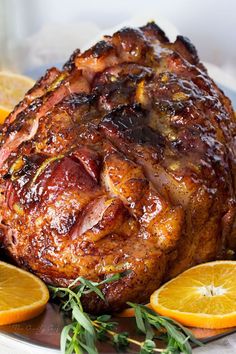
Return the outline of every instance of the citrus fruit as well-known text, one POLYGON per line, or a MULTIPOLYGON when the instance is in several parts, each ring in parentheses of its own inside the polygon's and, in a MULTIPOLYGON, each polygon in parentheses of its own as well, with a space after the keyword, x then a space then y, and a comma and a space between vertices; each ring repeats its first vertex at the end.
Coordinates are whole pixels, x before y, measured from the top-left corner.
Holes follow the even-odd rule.
POLYGON ((187 326, 206 328, 224 328, 236 326, 236 261, 216 261, 199 265, 184 272, 155 291, 151 296, 150 302, 153 309, 160 314, 166 316, 170 317, 187 326))
POLYGON ((34 85, 34 81, 32 79, 25 76, 5 71, 0 71, 0 124, 2 124, 7 116, 13 109, 18 102, 23 99, 26 92, 34 85))
POLYGON ((45 284, 38 278, 32 274, 16 267, 0 261, 0 325, 4 325, 24 321, 37 316, 44 310, 49 298, 49 293, 45 284))
POLYGON ((3 124, 7 116, 10 114, 11 111, 12 110, 5 107, 0 106, 0 124, 3 124))
MULTIPOLYGON (((135 312, 134 308, 130 308, 132 307, 128 308, 127 308, 123 310, 123 311, 116 314, 117 317, 135 317, 135 312)), ((146 307, 151 308, 151 306, 149 303, 145 305, 146 307)))

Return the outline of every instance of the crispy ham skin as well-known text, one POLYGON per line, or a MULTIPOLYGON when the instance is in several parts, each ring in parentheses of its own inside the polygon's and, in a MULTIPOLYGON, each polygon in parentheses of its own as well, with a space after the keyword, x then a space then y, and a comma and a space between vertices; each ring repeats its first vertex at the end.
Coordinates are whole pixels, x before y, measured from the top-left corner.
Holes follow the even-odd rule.
POLYGON ((196 50, 189 40, 179 35, 172 44, 160 28, 152 22, 138 29, 125 28, 102 40, 84 53, 76 50, 61 71, 54 68, 49 70, 26 95, 6 121, 2 128, 0 151, 1 209, 0 245, 15 263, 36 274, 48 284, 67 286, 80 275, 96 282, 117 273, 129 270, 128 275, 118 281, 105 285, 102 289, 107 299, 107 304, 94 296, 87 296, 83 299, 85 307, 91 312, 118 311, 124 307, 127 301, 146 302, 153 291, 162 283, 195 264, 218 259, 224 259, 236 249, 235 219, 236 153, 236 123, 230 101, 209 77, 206 70, 199 60, 196 50))

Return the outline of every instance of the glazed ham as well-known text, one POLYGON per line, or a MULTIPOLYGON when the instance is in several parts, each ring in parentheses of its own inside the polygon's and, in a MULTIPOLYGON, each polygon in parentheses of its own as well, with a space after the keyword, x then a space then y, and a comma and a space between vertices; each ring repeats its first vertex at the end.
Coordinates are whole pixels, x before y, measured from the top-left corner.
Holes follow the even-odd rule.
POLYGON ((223 259, 233 254, 236 248, 235 219, 235 204, 236 122, 230 101, 209 77, 205 68, 199 61, 196 50, 186 38, 178 36, 175 42, 171 43, 160 28, 152 22, 138 29, 125 28, 104 39, 82 54, 77 49, 61 71, 54 68, 48 71, 35 85, 10 115, 2 127, 0 154, 1 195, 1 224, 0 243, 9 256, 20 266, 36 274, 48 284, 66 286, 80 275, 94 281, 102 280, 116 273, 130 271, 122 279, 105 285, 102 289, 106 298, 107 304, 95 296, 85 297, 84 304, 91 312, 116 311, 124 307, 127 301, 146 302, 151 293, 163 282, 195 264, 217 259, 223 259))

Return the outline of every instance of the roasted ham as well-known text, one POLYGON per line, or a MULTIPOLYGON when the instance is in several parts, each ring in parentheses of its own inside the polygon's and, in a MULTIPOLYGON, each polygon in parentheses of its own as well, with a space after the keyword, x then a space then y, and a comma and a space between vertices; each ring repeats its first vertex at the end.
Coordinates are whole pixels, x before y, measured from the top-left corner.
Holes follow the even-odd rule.
POLYGON ((36 274, 48 284, 66 286, 80 275, 94 281, 102 280, 114 274, 129 270, 128 274, 120 280, 105 285, 102 289, 106 298, 107 304, 95 296, 84 298, 84 304, 91 312, 116 311, 124 307, 127 301, 146 302, 153 291, 163 282, 195 264, 217 259, 223 259, 233 254, 236 248, 235 220, 236 146, 236 122, 230 101, 209 77, 205 68, 199 60, 196 50, 189 40, 179 35, 172 44, 161 29, 152 22, 145 26, 137 29, 125 28, 104 39, 83 53, 76 51, 61 71, 54 68, 48 71, 26 95, 7 119, 2 127, 0 153, 1 199, 1 224, 0 243, 5 252, 20 266, 36 274))

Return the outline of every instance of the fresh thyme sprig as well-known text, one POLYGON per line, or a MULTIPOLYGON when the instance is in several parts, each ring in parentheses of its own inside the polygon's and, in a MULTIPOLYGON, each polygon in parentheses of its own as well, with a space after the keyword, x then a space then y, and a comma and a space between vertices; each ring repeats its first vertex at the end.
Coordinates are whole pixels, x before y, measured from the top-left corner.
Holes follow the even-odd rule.
POLYGON ((135 339, 129 337, 128 332, 116 332, 117 323, 111 321, 111 315, 104 315, 97 317, 90 315, 84 311, 81 301, 82 296, 94 292, 104 301, 106 301, 100 288, 103 284, 115 281, 126 275, 128 273, 121 273, 112 276, 99 283, 90 281, 80 276, 66 288, 48 286, 53 298, 59 298, 61 303, 61 309, 70 316, 71 322, 63 328, 61 335, 61 351, 65 354, 81 354, 85 353, 92 354, 99 354, 96 345, 98 341, 111 341, 117 350, 124 350, 131 344, 137 346, 140 354, 158 353, 173 354, 181 353, 188 354, 192 353, 190 341, 198 345, 202 345, 202 343, 195 339, 191 332, 171 319, 159 315, 150 309, 142 305, 131 303, 127 304, 134 308, 137 328, 145 336, 145 340, 141 342, 135 339), (166 349, 156 347, 155 339, 163 340, 166 344, 166 349))

